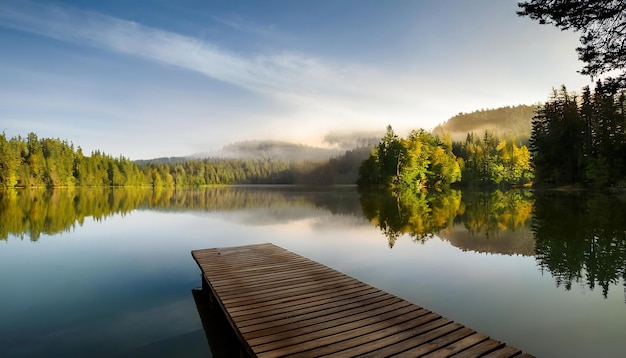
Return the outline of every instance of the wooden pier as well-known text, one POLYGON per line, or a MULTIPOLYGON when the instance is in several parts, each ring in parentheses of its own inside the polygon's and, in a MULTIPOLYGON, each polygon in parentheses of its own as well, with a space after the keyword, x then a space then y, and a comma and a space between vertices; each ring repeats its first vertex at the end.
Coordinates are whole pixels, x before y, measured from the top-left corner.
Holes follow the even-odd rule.
POLYGON ((210 291, 213 302, 221 307, 247 355, 254 357, 280 357, 284 356, 305 357, 331 356, 344 357, 421 357, 532 357, 521 351, 416 305, 373 287, 321 264, 271 244, 195 250, 192 255, 202 271, 203 288, 210 291))

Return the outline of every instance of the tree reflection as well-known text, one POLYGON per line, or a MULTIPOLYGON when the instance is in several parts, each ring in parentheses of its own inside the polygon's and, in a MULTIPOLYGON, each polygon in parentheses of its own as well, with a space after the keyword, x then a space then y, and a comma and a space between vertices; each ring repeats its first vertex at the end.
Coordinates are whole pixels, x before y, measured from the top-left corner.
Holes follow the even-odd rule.
POLYGON ((364 214, 370 221, 380 228, 388 240, 389 247, 392 248, 400 235, 407 234, 412 237, 415 241, 424 242, 441 230, 451 226, 461 203, 461 192, 457 190, 451 190, 440 192, 416 192, 409 190, 399 192, 387 191, 363 192, 361 196, 361 202, 364 214))
POLYGON ((369 220, 382 230, 392 248, 400 235, 407 234, 416 241, 423 242, 436 234, 461 249, 482 252, 532 255, 534 247, 529 223, 532 210, 532 194, 527 190, 519 190, 483 192, 479 191, 463 192, 455 189, 435 192, 416 192, 411 191, 395 192, 389 191, 363 192, 361 198, 364 213, 369 220))
POLYGON ((454 221, 453 229, 440 232, 439 236, 453 245, 467 251, 498 254, 533 256, 535 246, 530 224, 531 220, 533 201, 531 192, 526 189, 514 189, 506 191, 464 191, 458 213, 454 221))
POLYGON ((531 216, 533 206, 533 202, 531 192, 527 190, 510 190, 503 192, 499 190, 489 192, 479 191, 474 191, 464 192, 460 211, 455 221, 463 223, 465 227, 471 235, 478 236, 480 233, 488 238, 493 237, 498 237, 502 233, 510 232, 522 229, 526 226, 531 216))
POLYGON ((22 238, 27 237, 32 241, 37 241, 42 234, 53 235, 69 231, 74 228, 76 224, 82 225, 87 217, 91 217, 95 220, 99 221, 115 214, 125 214, 139 207, 149 190, 143 189, 132 190, 121 188, 108 188, 37 189, 10 190, 0 191, 0 239, 6 240, 10 234, 22 238))
POLYGON ((572 193, 549 191, 536 193, 535 211, 532 226, 536 242, 536 259, 541 269, 549 272, 555 277, 557 287, 562 285, 569 291, 574 283, 585 284, 592 290, 597 286, 601 286, 603 295, 607 298, 609 286, 618 284, 620 277, 626 281, 626 208, 626 198, 602 193, 584 192, 572 193))
MULTIPOLYGON (((302 208, 322 208, 334 215, 361 216, 361 208, 356 191, 352 188, 339 187, 321 190, 309 188, 293 187, 265 187, 220 187, 175 189, 174 187, 138 188, 83 187, 48 189, 22 189, 0 190, 0 240, 7 240, 10 235, 37 241, 42 234, 55 235, 70 231, 90 217, 99 221, 116 214, 125 214, 138 209, 144 209, 166 211, 196 211, 209 212, 242 210, 258 208, 271 209, 277 216, 300 215, 302 208)), ((259 217, 258 220, 279 220, 274 217, 259 217)))
POLYGON ((564 287, 569 291, 576 282, 592 289, 599 285, 605 298, 611 285, 617 285, 622 278, 626 297, 626 215, 626 194, 616 195, 586 191, 575 192, 543 191, 532 193, 527 190, 517 190, 484 192, 451 190, 433 193, 421 192, 394 192, 388 191, 364 192, 360 195, 364 215, 384 233, 391 249, 401 235, 408 235, 418 242, 424 242, 435 235, 461 249, 487 253, 533 255, 542 271, 548 272, 555 278, 557 287, 564 287))

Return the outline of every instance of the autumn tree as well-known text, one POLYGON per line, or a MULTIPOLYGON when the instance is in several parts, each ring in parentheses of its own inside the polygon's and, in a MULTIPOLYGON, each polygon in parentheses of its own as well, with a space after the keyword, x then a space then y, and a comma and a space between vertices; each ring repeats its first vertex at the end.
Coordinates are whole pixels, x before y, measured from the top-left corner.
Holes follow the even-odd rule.
POLYGON ((462 164, 462 184, 472 186, 505 186, 530 184, 533 179, 533 172, 530 159, 530 153, 526 145, 516 145, 516 138, 501 138, 486 130, 482 137, 474 133, 468 133, 464 142, 455 144, 454 148, 455 154, 459 157, 462 164))
POLYGON ((369 158, 362 163, 360 170, 359 185, 363 187, 380 186, 390 188, 407 188, 416 190, 427 187, 443 187, 460 180, 461 173, 459 165, 452 151, 451 140, 444 140, 423 130, 412 131, 407 138, 400 138, 394 133, 392 128, 388 125, 386 133, 378 145, 372 152, 369 158))

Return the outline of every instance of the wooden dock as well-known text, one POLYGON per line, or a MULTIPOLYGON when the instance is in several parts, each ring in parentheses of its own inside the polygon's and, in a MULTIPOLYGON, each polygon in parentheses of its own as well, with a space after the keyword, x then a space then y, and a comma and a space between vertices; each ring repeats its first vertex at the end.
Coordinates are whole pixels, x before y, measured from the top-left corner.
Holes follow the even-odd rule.
POLYGON ((532 357, 521 351, 416 305, 373 287, 321 264, 271 244, 254 245, 191 251, 202 272, 203 288, 210 290, 213 303, 220 306, 247 354, 252 357, 280 357, 284 356, 305 357, 331 356, 344 357, 421 357, 532 357))

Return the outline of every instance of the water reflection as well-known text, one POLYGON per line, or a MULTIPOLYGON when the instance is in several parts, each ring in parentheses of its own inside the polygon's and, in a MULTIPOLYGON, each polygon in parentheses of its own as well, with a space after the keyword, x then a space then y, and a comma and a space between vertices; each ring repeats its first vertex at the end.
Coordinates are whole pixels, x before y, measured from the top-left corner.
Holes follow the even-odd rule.
POLYGON ((569 290, 575 285, 594 289, 599 286, 606 298, 610 286, 626 279, 626 194, 607 194, 583 191, 571 193, 555 191, 533 192, 522 190, 476 192, 454 190, 431 193, 358 192, 352 187, 323 188, 289 187, 217 187, 202 189, 177 190, 169 188, 156 190, 140 188, 84 188, 45 190, 35 189, 0 191, 0 240, 15 237, 37 241, 42 234, 53 235, 70 231, 90 218, 99 221, 118 214, 124 215, 135 210, 143 210, 228 213, 224 217, 240 224, 257 226, 305 220, 316 230, 331 229, 335 226, 348 227, 373 224, 381 230, 391 249, 403 235, 422 243, 436 236, 465 251, 511 255, 534 256, 541 271, 550 273, 558 286, 569 290))
POLYGON ((533 196, 529 190, 514 190, 504 191, 496 190, 491 192, 477 191, 467 191, 463 192, 461 203, 453 228, 439 233, 440 237, 448 241, 453 245, 462 249, 477 252, 530 256, 534 255, 535 244, 531 228, 531 219, 533 204, 533 196))
POLYGON ((0 191, 0 239, 7 240, 10 235, 37 241, 42 234, 53 235, 70 231, 77 225, 82 225, 87 217, 100 221, 117 214, 126 214, 138 210, 220 212, 246 211, 250 214, 239 217, 245 224, 260 225, 310 218, 312 210, 324 210, 337 217, 363 218, 358 193, 351 187, 337 187, 322 190, 314 188, 269 186, 243 187, 218 187, 199 189, 189 189, 159 188, 155 190, 144 188, 80 188, 47 190, 35 189, 0 191))
POLYGON ((592 290, 597 286, 601 287, 603 296, 607 297, 609 286, 619 283, 620 277, 626 281, 626 198, 624 194, 612 195, 604 193, 547 191, 536 193, 534 216, 532 222, 532 228, 536 242, 535 256, 541 269, 548 272, 555 278, 557 286, 564 286, 567 290, 571 290, 573 284, 586 285, 592 290))
POLYGON ((131 190, 119 188, 82 188, 80 189, 57 189, 53 190, 33 189, 0 191, 0 239, 6 240, 10 234, 22 238, 28 237, 32 241, 37 241, 42 234, 53 235, 69 231, 77 224, 82 225, 86 217, 91 217, 96 220, 101 220, 115 214, 124 214, 136 209, 145 201, 148 191, 139 189, 131 190))
POLYGON ((498 190, 491 192, 462 192, 457 190, 430 193, 426 192, 415 193, 410 191, 400 192, 383 191, 374 193, 363 193, 361 199, 364 214, 374 224, 379 227, 386 237, 391 248, 399 237, 406 234, 418 242, 423 242, 435 236, 439 237, 464 250, 494 253, 533 255, 534 248, 530 223, 533 202, 531 193, 527 190, 514 190, 503 192, 498 190))
POLYGON ((232 357, 241 356, 242 350, 240 346, 239 341, 222 310, 218 307, 211 307, 209 296, 211 294, 204 289, 193 289, 192 293, 203 327, 208 345, 211 351, 211 356, 216 357, 232 357))
POLYGON ((387 238, 389 247, 393 248, 398 238, 405 233, 411 236, 415 241, 424 242, 443 229, 450 228, 459 209, 461 200, 461 192, 457 190, 452 190, 445 192, 433 192, 435 193, 406 191, 400 193, 389 191, 366 192, 362 193, 361 200, 364 215, 374 224, 379 227, 387 238))
POLYGON ((555 279, 557 287, 565 287, 568 291, 575 284, 592 289, 599 285, 606 299, 610 285, 618 285, 622 279, 626 283, 626 200, 626 194, 617 195, 584 191, 576 192, 515 190, 486 192, 463 192, 451 190, 437 193, 388 192, 362 193, 361 202, 365 216, 381 230, 392 249, 400 236, 407 235, 417 242, 423 242, 436 236, 465 251, 530 256, 534 256, 542 272, 549 272, 555 279))

